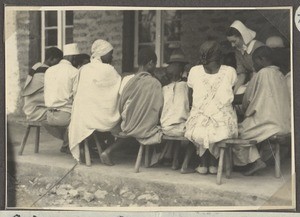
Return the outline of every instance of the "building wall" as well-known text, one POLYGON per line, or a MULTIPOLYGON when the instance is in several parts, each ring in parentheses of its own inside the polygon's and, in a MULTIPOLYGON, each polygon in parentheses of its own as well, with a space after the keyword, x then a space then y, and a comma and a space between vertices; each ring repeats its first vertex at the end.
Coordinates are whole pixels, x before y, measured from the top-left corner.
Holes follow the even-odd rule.
POLYGON ((123 26, 123 11, 74 11, 74 28, 73 32, 74 38, 74 42, 78 43, 80 51, 86 53, 90 55, 90 50, 93 42, 98 39, 103 39, 108 41, 112 44, 114 48, 113 59, 113 64, 118 72, 122 72, 122 48, 123 26))
POLYGON ((192 62, 196 62, 198 57, 198 50, 200 45, 209 38, 215 39, 221 42, 224 51, 229 51, 232 49, 226 39, 226 31, 233 21, 237 19, 245 23, 245 25, 257 32, 257 40, 264 42, 270 36, 275 35, 279 35, 286 39, 286 43, 289 41, 290 35, 289 11, 278 10, 276 11, 272 10, 266 11, 268 10, 251 11, 247 10, 241 11, 219 11, 215 10, 211 11, 182 11, 182 19, 181 40, 182 48, 188 57, 192 62))
POLYGON ((16 112, 18 106, 19 94, 20 90, 19 83, 19 68, 17 52, 17 41, 16 12, 11 10, 7 11, 6 10, 5 29, 5 48, 6 56, 5 61, 6 61, 5 65, 6 75, 6 110, 8 114, 16 112))

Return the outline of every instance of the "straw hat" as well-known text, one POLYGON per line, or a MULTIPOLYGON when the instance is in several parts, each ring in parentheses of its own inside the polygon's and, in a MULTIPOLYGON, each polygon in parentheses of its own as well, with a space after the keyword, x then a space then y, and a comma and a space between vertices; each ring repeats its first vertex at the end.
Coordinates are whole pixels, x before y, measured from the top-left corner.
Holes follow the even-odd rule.
POLYGON ((180 48, 176 48, 178 49, 175 49, 172 53, 170 57, 170 61, 169 59, 168 64, 172 63, 173 62, 177 62, 188 63, 187 59, 186 59, 184 54, 182 50, 180 48))
POLYGON ((73 44, 68 44, 64 45, 63 50, 63 55, 66 56, 72 55, 76 55, 80 54, 78 47, 78 44, 76 43, 71 43, 73 44))

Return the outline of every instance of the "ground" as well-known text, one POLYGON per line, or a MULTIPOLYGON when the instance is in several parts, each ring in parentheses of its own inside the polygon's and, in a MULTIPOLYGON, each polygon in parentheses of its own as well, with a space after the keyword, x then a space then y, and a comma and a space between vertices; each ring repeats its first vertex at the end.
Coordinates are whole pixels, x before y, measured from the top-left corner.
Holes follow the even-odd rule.
POLYGON ((71 155, 60 153, 59 149, 62 142, 49 135, 43 128, 41 131, 40 152, 34 155, 34 130, 30 134, 23 155, 19 156, 17 152, 20 147, 20 142, 25 132, 25 126, 11 119, 8 123, 8 133, 10 140, 8 156, 9 160, 8 164, 8 207, 48 207, 52 208, 87 207, 134 207, 138 209, 142 207, 159 207, 177 209, 181 207, 188 209, 209 209, 213 206, 217 206, 223 209, 231 209, 235 206, 245 209, 292 208, 293 204, 294 190, 292 181, 295 177, 291 175, 291 159, 285 159, 282 163, 282 176, 278 179, 274 177, 274 168, 270 166, 253 176, 245 177, 239 172, 233 172, 230 180, 223 177, 221 186, 216 184, 216 175, 183 174, 178 171, 171 170, 170 166, 162 165, 149 168, 141 167, 140 173, 134 173, 134 164, 137 153, 138 147, 134 145, 122 152, 117 153, 114 157, 116 165, 111 167, 101 164, 96 154, 92 159, 92 166, 88 167, 83 164, 77 164, 71 155))

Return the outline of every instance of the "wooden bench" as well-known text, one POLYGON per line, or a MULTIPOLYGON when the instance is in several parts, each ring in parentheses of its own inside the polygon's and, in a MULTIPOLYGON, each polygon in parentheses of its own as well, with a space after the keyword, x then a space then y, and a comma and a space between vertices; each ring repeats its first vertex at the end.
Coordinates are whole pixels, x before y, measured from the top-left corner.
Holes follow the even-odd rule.
MULTIPOLYGON (((230 139, 228 139, 223 141, 219 144, 220 150, 220 154, 218 170, 217 177, 217 184, 221 184, 222 173, 224 161, 224 155, 226 155, 225 157, 226 177, 230 178, 232 167, 233 162, 232 161, 232 146, 238 145, 244 147, 250 147, 257 144, 258 143, 254 140, 231 139, 230 139), (227 152, 225 151, 228 150, 227 152)), ((280 159, 280 144, 281 146, 283 140, 289 139, 291 136, 290 132, 287 134, 276 134, 268 139, 271 143, 275 145, 275 149, 274 158, 275 162, 274 169, 274 176, 278 179, 281 175, 281 171, 280 166, 281 168, 280 159)))
POLYGON ((40 127, 42 126, 42 122, 34 121, 22 121, 24 122, 19 122, 26 125, 27 127, 25 133, 25 134, 22 140, 20 149, 18 153, 20 155, 22 155, 28 138, 30 131, 31 128, 36 128, 35 140, 35 144, 34 153, 38 153, 39 151, 40 132, 40 127))
MULTIPOLYGON (((224 167, 224 162, 225 160, 225 164, 226 178, 230 178, 232 167, 232 153, 230 144, 231 145, 236 145, 238 144, 245 147, 248 147, 256 144, 256 141, 251 141, 239 139, 227 139, 218 143, 218 147, 220 148, 220 152, 218 168, 217 175, 217 184, 221 184, 222 175, 224 167)), ((189 141, 187 138, 183 137, 172 137, 164 135, 162 139, 166 140, 177 141, 175 140, 183 141, 189 141)))

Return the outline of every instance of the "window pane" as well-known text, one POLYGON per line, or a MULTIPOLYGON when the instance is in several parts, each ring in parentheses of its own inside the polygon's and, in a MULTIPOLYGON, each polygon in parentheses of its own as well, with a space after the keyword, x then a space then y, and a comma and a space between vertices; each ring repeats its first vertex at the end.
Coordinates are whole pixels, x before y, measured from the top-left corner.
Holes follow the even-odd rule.
POLYGON ((57 26, 57 12, 55 11, 46 11, 45 14, 45 27, 57 26))
POLYGON ((66 44, 74 42, 73 41, 73 28, 66 28, 66 44))
POLYGON ((140 11, 139 14, 139 43, 151 42, 155 41, 156 29, 156 15, 155 11, 140 11))
POLYGON ((174 20, 182 18, 181 17, 181 15, 180 11, 170 10, 168 11, 162 11, 164 19, 167 20, 174 20))
POLYGON ((66 11, 66 25, 73 25, 73 11, 66 11))
POLYGON ((179 41, 180 39, 180 33, 181 27, 180 20, 174 20, 176 21, 170 20, 166 20, 164 26, 164 40, 167 41, 179 41))
POLYGON ((45 33, 45 46, 57 46, 57 29, 52 29, 50 30, 46 30, 45 33))

